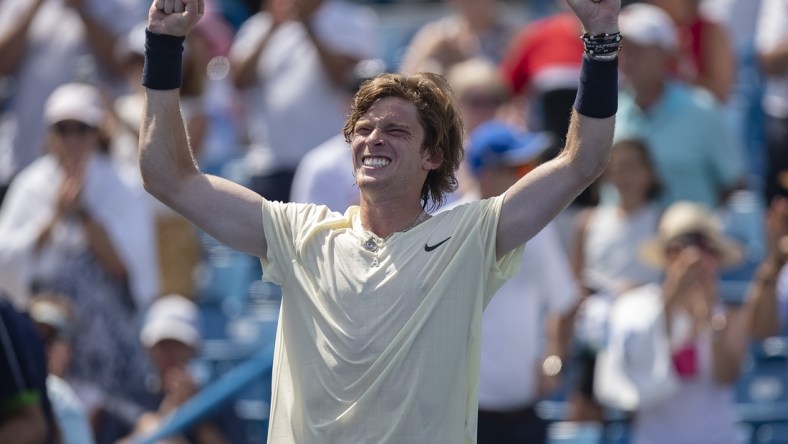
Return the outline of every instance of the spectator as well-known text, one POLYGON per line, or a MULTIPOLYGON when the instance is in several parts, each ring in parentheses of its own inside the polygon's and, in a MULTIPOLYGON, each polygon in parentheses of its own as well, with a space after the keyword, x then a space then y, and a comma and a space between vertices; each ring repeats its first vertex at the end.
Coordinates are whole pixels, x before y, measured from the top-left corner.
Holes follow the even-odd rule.
POLYGON ((246 21, 239 30, 230 53, 234 85, 249 92, 248 126, 251 146, 245 163, 252 174, 250 188, 269 199, 285 202, 289 200, 291 185, 295 170, 302 157, 311 149, 340 132, 348 98, 347 83, 352 80, 352 71, 358 61, 376 57, 376 17, 372 10, 340 0, 265 0, 260 2, 260 11, 246 21), (303 129, 304 122, 309 122, 308 129, 303 129))
POLYGON ((145 17, 145 8, 142 3, 126 0, 4 0, 0 2, 0 71, 0 79, 7 75, 13 90, 8 111, 0 116, 0 201, 12 178, 43 153, 46 124, 42 119, 44 104, 48 96, 60 85, 74 81, 94 82, 100 78, 112 81, 121 71, 114 59, 113 47, 117 38, 130 30, 132 26, 145 17))
POLYGON ((678 30, 679 40, 679 49, 675 73, 682 81, 707 89, 720 103, 726 103, 729 99, 736 75, 736 59, 731 38, 725 25, 710 18, 700 6, 702 0, 649 0, 650 3, 665 10, 674 22, 678 30))
POLYGON ((511 93, 502 76, 493 63, 480 57, 476 57, 458 63, 449 70, 446 77, 454 92, 468 133, 472 132, 481 124, 497 117, 509 120, 514 124, 519 123, 518 119, 509 115, 506 106, 511 98, 511 93))
MULTIPOLYGON (((479 57, 466 60, 455 65, 450 69, 447 75, 447 80, 452 88, 457 99, 457 104, 462 116, 466 131, 470 133, 484 123, 494 119, 506 120, 515 125, 521 122, 510 107, 511 93, 495 64, 479 57)), ((466 198, 470 196, 478 197, 478 186, 476 177, 470 170, 469 162, 462 162, 456 174, 458 185, 457 190, 451 195, 450 200, 466 198)), ((466 141, 466 151, 468 146, 466 141)))
POLYGON ((578 310, 575 329, 578 378, 570 396, 569 419, 576 421, 603 421, 603 412, 593 395, 594 370, 597 351, 603 344, 610 306, 618 295, 633 288, 659 280, 659 273, 642 262, 637 255, 641 244, 653 237, 656 232, 662 209, 657 203, 659 183, 646 146, 640 140, 621 140, 614 144, 604 181, 612 186, 617 196, 616 204, 603 204, 583 210, 578 214, 572 243, 571 256, 573 269, 584 290, 584 298, 578 310))
POLYGON ((510 40, 520 23, 512 18, 513 14, 504 10, 504 4, 498 0, 445 0, 452 12, 446 16, 425 24, 420 28, 407 46, 399 71, 406 74, 412 74, 418 72, 432 72, 446 76, 453 65, 472 58, 480 58, 495 64, 500 63, 510 40))
POLYGON ((24 444, 54 444, 57 433, 46 388, 47 371, 43 345, 30 318, 26 314, 20 313, 0 292, 0 370, 0 442, 24 444))
POLYGON ((788 267, 786 263, 788 259, 788 198, 782 197, 776 197, 767 210, 765 219, 767 252, 755 273, 753 282, 750 288, 752 293, 750 297, 754 302, 753 317, 750 324, 754 338, 761 339, 776 335, 788 335, 788 267))
POLYGON ((632 428, 632 444, 712 442, 716 444, 737 443, 736 424, 738 420, 731 388, 737 380, 749 341, 747 307, 721 306, 717 285, 720 270, 737 265, 744 259, 741 248, 725 236, 707 208, 693 202, 676 202, 665 211, 656 236, 641 247, 641 258, 647 263, 664 271, 664 278, 658 283, 647 284, 624 293, 616 300, 611 310, 608 342, 598 356, 594 386, 595 394, 604 405, 635 412, 632 428))
POLYGON ((766 168, 764 144, 763 112, 761 104, 765 80, 761 67, 756 56, 755 41, 759 11, 763 0, 701 0, 702 16, 708 17, 713 21, 724 24, 731 39, 736 61, 736 73, 729 100, 726 105, 733 131, 745 145, 750 176, 749 185, 758 190, 763 189, 766 168))
POLYGON ((14 182, 0 214, 0 286, 19 300, 26 300, 32 293, 49 291, 68 295, 80 324, 75 333, 74 357, 68 375, 91 413, 99 411, 105 394, 129 399, 141 385, 145 369, 141 348, 136 339, 138 309, 146 306, 158 288, 152 221, 142 187, 130 185, 113 167, 108 157, 102 128, 105 111, 98 89, 84 84, 68 84, 57 88, 46 103, 44 119, 49 124, 48 139, 51 152, 27 167, 14 182))
POLYGON ((614 144, 607 170, 603 178, 611 186, 616 196, 614 204, 604 204, 584 210, 578 216, 572 251, 572 263, 575 274, 582 284, 587 295, 597 293, 614 296, 632 288, 657 280, 659 274, 639 260, 637 252, 640 244, 651 238, 656 231, 662 208, 656 203, 660 190, 660 184, 646 145, 641 140, 627 140, 621 139, 614 144))
MULTIPOLYGON (((120 442, 129 443, 158 429, 170 415, 195 395, 199 390, 197 383, 191 374, 188 366, 199 350, 201 344, 200 321, 198 308, 192 301, 181 295, 171 294, 157 298, 149 308, 139 337, 147 351, 156 373, 154 388, 146 405, 146 412, 139 418, 130 435, 120 442)), ((179 436, 187 443, 198 444, 219 444, 229 442, 226 433, 221 427, 229 424, 218 422, 214 418, 200 422, 179 436)), ((219 421, 226 414, 218 414, 219 421)))
MULTIPOLYGON (((518 444, 547 442, 547 422, 538 415, 535 408, 537 401, 559 388, 562 365, 566 358, 574 311, 579 291, 554 227, 549 224, 529 241, 523 253, 519 271, 498 290, 485 309, 482 319, 478 440, 479 444, 518 444)), ((478 181, 478 191, 465 196, 466 201, 478 198, 486 199, 501 193, 540 163, 540 155, 552 142, 547 134, 528 134, 514 126, 497 121, 490 121, 482 124, 469 134, 468 161, 478 181)))
POLYGON ((75 322, 69 301, 66 297, 54 294, 37 294, 31 301, 29 309, 30 317, 35 323, 38 332, 43 341, 47 362, 48 375, 46 381, 47 392, 51 402, 54 414, 59 430, 61 444, 93 444, 94 440, 86 409, 71 386, 65 379, 72 352, 72 342, 75 322))
POLYGON ((788 0, 763 0, 758 23, 756 38, 756 46, 763 69, 767 76, 765 90, 762 102, 766 120, 766 127, 765 139, 767 155, 767 168, 765 180, 766 201, 770 203, 775 196, 788 196, 788 0))
POLYGON ((616 140, 624 138, 640 138, 646 142, 663 187, 660 201, 664 206, 682 199, 699 202, 711 208, 721 205, 732 191, 743 186, 745 179, 745 165, 739 143, 728 127, 719 104, 704 90, 688 86, 671 80, 669 69, 679 44, 673 23, 668 15, 657 6, 641 3, 622 8, 620 17, 622 34, 626 36, 626 49, 622 51, 621 68, 626 84, 619 98, 620 107, 616 123, 616 140))

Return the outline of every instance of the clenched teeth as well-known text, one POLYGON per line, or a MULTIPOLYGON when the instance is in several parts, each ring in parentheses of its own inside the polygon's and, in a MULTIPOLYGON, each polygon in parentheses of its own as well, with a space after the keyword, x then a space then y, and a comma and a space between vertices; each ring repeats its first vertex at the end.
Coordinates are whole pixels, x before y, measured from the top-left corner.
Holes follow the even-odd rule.
POLYGON ((365 157, 363 160, 363 165, 370 167, 383 167, 388 165, 391 161, 388 159, 380 157, 365 157))

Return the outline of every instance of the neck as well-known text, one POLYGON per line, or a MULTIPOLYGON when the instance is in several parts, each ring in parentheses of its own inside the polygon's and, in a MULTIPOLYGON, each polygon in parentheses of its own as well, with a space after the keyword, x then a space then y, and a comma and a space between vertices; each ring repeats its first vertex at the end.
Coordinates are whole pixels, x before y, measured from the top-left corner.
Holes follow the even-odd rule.
POLYGON ((361 222, 365 229, 373 233, 379 237, 385 238, 398 231, 406 230, 412 226, 416 220, 422 217, 423 210, 418 202, 406 205, 378 204, 366 202, 361 202, 360 211, 361 222))

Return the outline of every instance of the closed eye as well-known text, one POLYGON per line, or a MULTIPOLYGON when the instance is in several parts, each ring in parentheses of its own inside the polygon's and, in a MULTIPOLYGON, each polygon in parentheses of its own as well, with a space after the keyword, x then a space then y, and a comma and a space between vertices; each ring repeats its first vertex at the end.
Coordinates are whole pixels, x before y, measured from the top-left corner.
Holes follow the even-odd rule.
POLYGON ((359 126, 354 129, 354 133, 357 135, 361 135, 363 136, 368 135, 372 132, 372 128, 371 127, 363 126, 359 126))

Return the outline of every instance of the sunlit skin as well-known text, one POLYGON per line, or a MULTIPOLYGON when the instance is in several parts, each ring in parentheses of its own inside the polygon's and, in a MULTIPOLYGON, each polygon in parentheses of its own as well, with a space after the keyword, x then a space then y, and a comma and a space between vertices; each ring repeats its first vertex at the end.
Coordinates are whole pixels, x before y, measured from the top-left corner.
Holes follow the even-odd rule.
POLYGON ((351 145, 353 156, 356 181, 362 193, 361 210, 375 212, 375 208, 382 204, 389 205, 400 201, 401 211, 413 213, 414 219, 421 210, 413 196, 418 196, 429 172, 439 166, 440 162, 432 160, 430 155, 421 149, 424 138, 424 130, 419 120, 416 107, 411 103, 403 99, 394 97, 385 97, 370 108, 355 125, 351 145))

